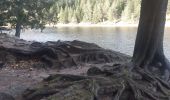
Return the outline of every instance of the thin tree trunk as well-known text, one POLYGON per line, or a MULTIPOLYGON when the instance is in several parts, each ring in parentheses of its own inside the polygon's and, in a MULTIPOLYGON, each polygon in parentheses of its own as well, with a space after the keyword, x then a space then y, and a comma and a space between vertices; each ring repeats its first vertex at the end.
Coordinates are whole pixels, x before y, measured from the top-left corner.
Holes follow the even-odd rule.
POLYGON ((16 31, 15 35, 16 37, 20 37, 21 29, 21 25, 22 24, 18 23, 16 25, 16 31))
POLYGON ((164 32, 166 17, 166 10, 167 8, 168 0, 142 0, 141 12, 139 25, 137 35, 132 61, 137 66, 141 67, 151 65, 149 64, 160 62, 161 64, 162 65, 167 68, 169 67, 168 60, 165 58, 163 48, 163 42, 164 32))

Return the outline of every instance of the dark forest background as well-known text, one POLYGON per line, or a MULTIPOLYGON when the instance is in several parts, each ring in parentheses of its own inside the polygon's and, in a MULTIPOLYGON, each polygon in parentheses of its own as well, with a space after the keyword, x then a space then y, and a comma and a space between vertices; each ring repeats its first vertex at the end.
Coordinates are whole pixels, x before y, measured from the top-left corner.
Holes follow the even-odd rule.
MULTIPOLYGON (((140 6, 141 0, 57 0, 53 6, 49 9, 49 13, 50 17, 49 16, 50 21, 54 22, 55 23, 72 23, 89 22, 93 23, 108 22, 106 21, 113 22, 127 22, 134 23, 138 22, 140 13, 140 6)), ((168 10, 167 14, 168 15, 170 15, 170 6, 168 6, 168 10)), ((170 18, 167 16, 167 20, 170 18)))

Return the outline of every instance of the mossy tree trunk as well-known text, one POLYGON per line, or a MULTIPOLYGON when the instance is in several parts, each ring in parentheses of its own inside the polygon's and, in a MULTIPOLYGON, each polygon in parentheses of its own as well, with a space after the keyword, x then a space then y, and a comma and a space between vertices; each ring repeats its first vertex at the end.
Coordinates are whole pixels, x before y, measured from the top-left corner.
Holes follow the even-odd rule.
POLYGON ((137 35, 136 42, 134 50, 132 61, 136 64, 134 65, 142 67, 141 66, 146 68, 151 65, 160 64, 158 65, 162 67, 163 73, 167 68, 169 71, 169 62, 165 56, 164 54, 163 47, 163 42, 164 32, 166 17, 166 12, 167 8, 168 0, 142 0, 141 11, 140 20, 137 35))

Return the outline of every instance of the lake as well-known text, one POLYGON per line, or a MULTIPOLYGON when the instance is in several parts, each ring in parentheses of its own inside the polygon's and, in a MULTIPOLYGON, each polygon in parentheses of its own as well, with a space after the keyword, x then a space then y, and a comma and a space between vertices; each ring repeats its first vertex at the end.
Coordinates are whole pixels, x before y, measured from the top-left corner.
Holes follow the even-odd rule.
MULTIPOLYGON (((134 47, 137 30, 137 28, 135 27, 57 27, 53 28, 46 28, 41 34, 40 30, 27 30, 22 33, 21 36, 22 39, 28 40, 33 41, 31 40, 43 42, 49 41, 68 40, 77 40, 84 41, 88 42, 95 43, 104 48, 110 49, 124 53, 130 55, 132 55, 134 47)), ((166 28, 165 32, 164 47, 166 55, 170 60, 170 28, 166 28)))

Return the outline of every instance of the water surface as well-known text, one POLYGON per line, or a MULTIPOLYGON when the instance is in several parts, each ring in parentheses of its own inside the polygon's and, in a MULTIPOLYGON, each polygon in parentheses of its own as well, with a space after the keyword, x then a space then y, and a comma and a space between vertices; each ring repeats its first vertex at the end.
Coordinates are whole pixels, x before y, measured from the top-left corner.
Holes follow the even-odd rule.
MULTIPOLYGON (((120 52, 125 53, 129 55, 132 55, 134 47, 137 30, 137 28, 135 27, 59 27, 55 28, 46 28, 41 34, 40 30, 27 30, 21 34, 21 38, 24 39, 33 41, 32 40, 43 42, 49 41, 68 40, 77 40, 84 41, 88 42, 95 43, 104 48, 115 50, 120 52)), ((164 47, 166 55, 170 60, 170 28, 166 28, 165 32, 164 47)))

